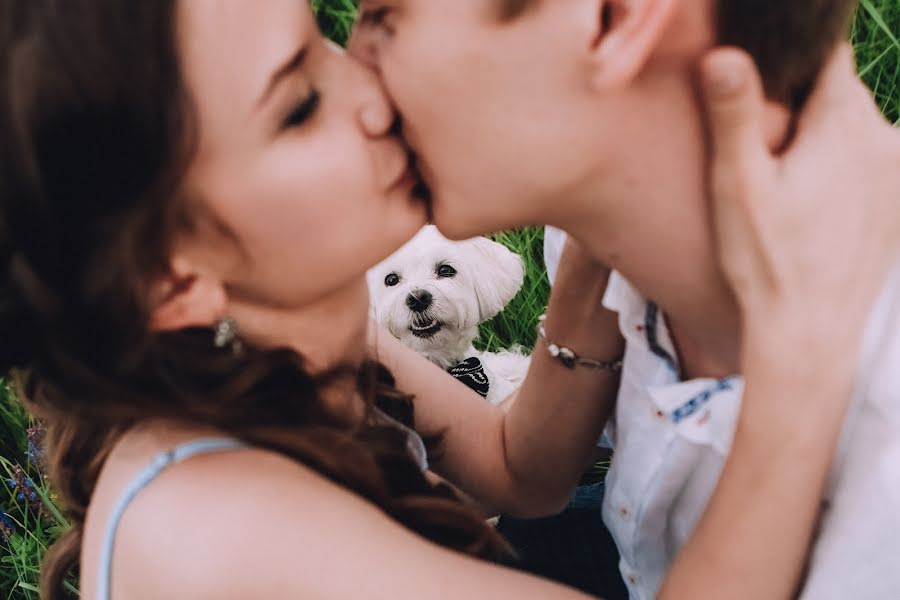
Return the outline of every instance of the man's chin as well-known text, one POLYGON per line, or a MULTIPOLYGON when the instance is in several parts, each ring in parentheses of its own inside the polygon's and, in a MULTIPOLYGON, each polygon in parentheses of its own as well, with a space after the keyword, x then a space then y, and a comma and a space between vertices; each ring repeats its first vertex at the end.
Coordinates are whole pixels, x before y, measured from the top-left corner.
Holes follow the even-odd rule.
POLYGON ((433 195, 431 207, 431 221, 445 238, 452 241, 461 241, 470 239, 477 236, 490 234, 500 230, 490 228, 490 221, 481 217, 482 211, 473 203, 465 200, 444 198, 433 195))

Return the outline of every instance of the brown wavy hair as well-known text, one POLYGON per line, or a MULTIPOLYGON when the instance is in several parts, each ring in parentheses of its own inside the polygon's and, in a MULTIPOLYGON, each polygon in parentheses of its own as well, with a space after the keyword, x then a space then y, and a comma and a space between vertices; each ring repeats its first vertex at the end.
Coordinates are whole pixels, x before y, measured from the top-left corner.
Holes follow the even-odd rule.
POLYGON ((251 444, 285 454, 370 501, 404 526, 442 545, 478 556, 494 556, 506 550, 501 538, 447 486, 431 484, 408 453, 405 433, 370 418, 356 426, 327 411, 320 392, 340 379, 354 378, 371 417, 377 407, 410 427, 415 423, 412 399, 398 391, 390 374, 376 362, 313 377, 298 354, 286 349, 245 348, 239 355, 214 347, 212 331, 200 328, 167 333, 150 332, 150 285, 166 272, 173 235, 192 226, 192 206, 178 191, 192 152, 193 129, 192 106, 181 75, 175 37, 175 0, 0 0, 0 275, 0 368, 17 370, 20 391, 47 428, 47 461, 51 478, 74 525, 47 554, 42 574, 42 597, 51 600, 65 596, 62 583, 78 564, 85 514, 100 471, 113 444, 137 422, 163 417, 213 427, 251 444))

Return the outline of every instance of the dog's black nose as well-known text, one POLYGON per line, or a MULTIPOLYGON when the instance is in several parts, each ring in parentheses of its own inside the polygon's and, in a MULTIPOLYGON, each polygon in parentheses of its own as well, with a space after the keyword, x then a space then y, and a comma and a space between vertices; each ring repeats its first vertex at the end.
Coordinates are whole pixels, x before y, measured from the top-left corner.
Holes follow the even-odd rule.
POLYGON ((409 293, 406 299, 406 304, 411 311, 418 313, 426 311, 432 305, 433 297, 431 293, 425 290, 418 289, 409 293))

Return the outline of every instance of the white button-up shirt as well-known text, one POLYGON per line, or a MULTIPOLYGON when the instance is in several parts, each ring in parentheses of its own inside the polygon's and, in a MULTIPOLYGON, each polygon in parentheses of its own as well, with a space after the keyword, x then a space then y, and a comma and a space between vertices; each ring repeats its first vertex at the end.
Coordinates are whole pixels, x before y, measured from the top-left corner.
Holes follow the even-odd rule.
MULTIPOLYGON (((677 553, 691 535, 714 490, 730 449, 740 410, 743 382, 741 378, 680 380, 676 353, 661 311, 641 296, 620 274, 612 275, 603 305, 619 313, 620 327, 627 341, 621 388, 615 414, 607 432, 616 451, 608 478, 603 517, 618 546, 621 557, 620 568, 633 600, 652 600, 677 553)), ((809 574, 801 597, 805 600, 870 599, 900 600, 900 268, 892 277, 871 317, 865 337, 861 371, 826 494, 826 507, 819 535, 813 549, 809 574)), ((559 256, 551 250, 546 257, 553 264, 559 256)))

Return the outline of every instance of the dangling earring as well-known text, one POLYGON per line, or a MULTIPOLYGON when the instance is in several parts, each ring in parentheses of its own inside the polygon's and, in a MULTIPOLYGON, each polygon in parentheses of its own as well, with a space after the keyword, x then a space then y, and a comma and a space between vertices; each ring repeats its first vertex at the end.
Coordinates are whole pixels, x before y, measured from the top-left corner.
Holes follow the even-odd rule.
POLYGON ((219 349, 223 349, 230 346, 234 355, 240 354, 242 350, 242 345, 238 337, 238 324, 232 317, 224 316, 217 320, 214 327, 214 346, 219 349))

